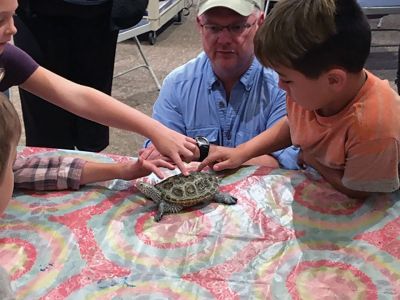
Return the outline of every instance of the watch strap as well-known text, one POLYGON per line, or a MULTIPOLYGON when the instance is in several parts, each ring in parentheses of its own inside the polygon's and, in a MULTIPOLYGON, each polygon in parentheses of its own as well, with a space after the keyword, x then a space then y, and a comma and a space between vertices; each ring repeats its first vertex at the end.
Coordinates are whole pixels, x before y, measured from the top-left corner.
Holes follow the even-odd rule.
POLYGON ((198 148, 199 148, 200 156, 198 161, 202 161, 208 156, 209 152, 210 145, 209 144, 208 140, 204 137, 197 137, 195 138, 198 148))

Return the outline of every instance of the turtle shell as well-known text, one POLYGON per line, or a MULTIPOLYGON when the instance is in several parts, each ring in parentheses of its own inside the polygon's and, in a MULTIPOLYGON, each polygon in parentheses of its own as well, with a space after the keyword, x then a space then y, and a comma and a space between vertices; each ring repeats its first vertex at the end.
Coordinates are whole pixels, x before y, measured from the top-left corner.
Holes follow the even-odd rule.
POLYGON ((192 172, 188 177, 181 174, 169 177, 154 186, 162 193, 162 198, 167 202, 183 206, 192 206, 206 201, 210 201, 218 191, 219 187, 219 182, 217 177, 212 174, 204 172, 192 172))

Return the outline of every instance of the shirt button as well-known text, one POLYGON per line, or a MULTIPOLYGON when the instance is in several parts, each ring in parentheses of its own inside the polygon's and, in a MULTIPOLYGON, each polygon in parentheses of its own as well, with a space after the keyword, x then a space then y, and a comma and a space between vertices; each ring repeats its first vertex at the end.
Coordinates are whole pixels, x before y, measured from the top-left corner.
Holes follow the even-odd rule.
POLYGON ((225 103, 222 101, 220 101, 219 104, 219 108, 222 109, 225 107, 225 103))
POLYGON ((230 140, 231 138, 231 133, 232 132, 228 131, 225 133, 227 140, 230 140))

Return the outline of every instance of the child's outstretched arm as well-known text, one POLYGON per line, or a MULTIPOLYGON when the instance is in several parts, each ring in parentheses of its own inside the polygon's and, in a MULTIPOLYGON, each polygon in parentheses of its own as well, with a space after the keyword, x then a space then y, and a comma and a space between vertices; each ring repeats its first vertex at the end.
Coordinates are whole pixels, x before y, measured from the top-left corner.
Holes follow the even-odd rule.
POLYGON ((287 118, 285 117, 280 120, 272 127, 263 132, 247 142, 242 144, 235 148, 218 147, 207 156, 204 161, 200 163, 197 170, 201 170, 208 165, 212 166, 215 171, 220 171, 220 170, 237 168, 245 162, 253 158, 285 148, 291 145, 290 131, 287 118))
POLYGON ((197 146, 194 140, 170 129, 143 113, 97 90, 74 83, 44 68, 40 67, 20 86, 24 89, 64 109, 82 117, 104 125, 131 131, 149 138, 160 152, 164 155, 172 159, 181 171, 186 175, 189 174, 181 158, 191 157, 197 146))
POLYGON ((163 167, 174 169, 173 165, 160 159, 152 160, 145 160, 141 159, 120 163, 109 163, 91 162, 78 158, 60 156, 50 157, 37 157, 33 156, 28 158, 17 158, 13 166, 14 174, 14 186, 21 189, 40 190, 63 190, 67 189, 76 190, 82 185, 90 183, 116 179, 131 180, 148 175, 153 172, 162 179, 163 175, 159 167, 163 167))
POLYGON ((172 170, 175 168, 172 164, 161 159, 149 160, 145 160, 141 158, 136 159, 138 160, 121 163, 110 163, 86 162, 83 168, 80 180, 80 185, 113 179, 133 180, 134 179, 146 176, 153 172, 160 178, 164 177, 163 173, 160 171, 159 167, 164 167, 172 170))

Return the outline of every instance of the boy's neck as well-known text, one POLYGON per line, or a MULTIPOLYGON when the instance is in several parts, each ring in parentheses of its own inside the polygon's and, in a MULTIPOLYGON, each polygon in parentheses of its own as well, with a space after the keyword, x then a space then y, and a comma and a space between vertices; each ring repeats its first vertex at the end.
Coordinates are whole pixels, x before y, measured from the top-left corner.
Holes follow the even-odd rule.
POLYGON ((334 103, 328 107, 330 108, 324 108, 317 110, 317 113, 322 116, 327 117, 332 116, 338 113, 343 110, 346 106, 354 100, 366 81, 367 79, 367 74, 364 69, 358 73, 354 74, 348 73, 348 79, 346 85, 340 94, 334 96, 332 103, 334 103))

